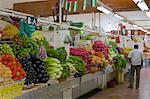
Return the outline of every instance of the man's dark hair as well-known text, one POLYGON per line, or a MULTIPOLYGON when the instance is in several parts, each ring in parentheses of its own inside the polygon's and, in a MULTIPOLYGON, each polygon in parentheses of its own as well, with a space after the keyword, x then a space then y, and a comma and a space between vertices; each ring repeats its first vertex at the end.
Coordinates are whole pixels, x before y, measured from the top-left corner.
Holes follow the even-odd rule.
POLYGON ((138 49, 138 45, 134 45, 134 49, 138 49))

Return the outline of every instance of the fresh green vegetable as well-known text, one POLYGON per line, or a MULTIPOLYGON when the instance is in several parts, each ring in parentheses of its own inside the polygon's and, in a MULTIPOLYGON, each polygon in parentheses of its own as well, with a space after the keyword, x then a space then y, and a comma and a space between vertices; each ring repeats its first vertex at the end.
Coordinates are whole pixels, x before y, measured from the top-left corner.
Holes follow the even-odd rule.
POLYGON ((44 59, 44 61, 47 71, 49 75, 50 79, 57 79, 61 77, 62 73, 61 69, 62 70, 64 69, 62 68, 59 60, 55 58, 47 57, 49 58, 44 59))
POLYGON ((62 62, 65 62, 67 58, 67 53, 65 49, 65 47, 60 47, 62 48, 57 48, 56 50, 52 49, 49 51, 48 52, 48 57, 51 57, 56 58, 62 62))
POLYGON ((75 64, 73 64, 69 62, 67 62, 67 66, 68 65, 70 69, 71 75, 74 75, 77 71, 74 65, 75 64))
POLYGON ((114 63, 116 69, 119 70, 124 70, 122 69, 126 68, 126 60, 124 56, 125 55, 122 55, 118 54, 116 58, 116 61, 114 63))
POLYGON ((65 78, 72 76, 71 75, 71 73, 69 65, 66 63, 61 63, 61 65, 63 68, 62 73, 62 77, 65 78))
POLYGON ((74 56, 70 56, 68 60, 67 61, 73 64, 76 64, 74 65, 78 72, 82 74, 81 75, 87 74, 86 73, 86 63, 79 57, 74 56))
POLYGON ((11 45, 5 44, 0 44, 0 55, 4 54, 2 53, 7 53, 12 55, 14 58, 15 56, 13 52, 13 49, 9 46, 11 45))
POLYGON ((30 38, 26 36, 20 36, 22 37, 18 36, 14 38, 14 44, 12 45, 13 51, 17 57, 18 59, 18 57, 21 58, 30 56, 35 55, 33 56, 38 56, 40 53, 39 48, 39 44, 37 42, 30 38))

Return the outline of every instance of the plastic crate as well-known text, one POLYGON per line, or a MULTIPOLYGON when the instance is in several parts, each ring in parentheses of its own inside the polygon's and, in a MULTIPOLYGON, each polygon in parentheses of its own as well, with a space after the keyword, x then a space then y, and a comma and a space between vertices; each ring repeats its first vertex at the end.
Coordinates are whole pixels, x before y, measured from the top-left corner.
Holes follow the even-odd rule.
POLYGON ((14 99, 14 98, 22 95, 23 88, 24 82, 25 81, 22 81, 12 84, 0 87, 0 99, 14 99))

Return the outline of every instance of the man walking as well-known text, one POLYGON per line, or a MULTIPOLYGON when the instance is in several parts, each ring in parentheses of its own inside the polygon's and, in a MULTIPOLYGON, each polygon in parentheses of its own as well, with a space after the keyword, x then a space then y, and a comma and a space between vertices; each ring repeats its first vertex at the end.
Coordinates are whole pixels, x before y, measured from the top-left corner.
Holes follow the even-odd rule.
POLYGON ((138 46, 139 45, 134 45, 134 50, 131 51, 128 56, 129 59, 131 64, 131 72, 129 82, 130 84, 128 88, 133 88, 134 80, 134 76, 136 70, 136 89, 140 88, 139 87, 140 77, 140 71, 143 64, 143 53, 139 51, 138 46))

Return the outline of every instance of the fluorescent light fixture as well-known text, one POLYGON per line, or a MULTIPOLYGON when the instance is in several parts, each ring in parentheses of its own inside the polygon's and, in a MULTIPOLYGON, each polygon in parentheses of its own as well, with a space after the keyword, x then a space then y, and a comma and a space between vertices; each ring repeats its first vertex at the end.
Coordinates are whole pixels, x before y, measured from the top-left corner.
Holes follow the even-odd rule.
POLYGON ((148 11, 149 9, 147 5, 144 1, 140 1, 142 2, 138 2, 137 6, 143 11, 148 11))
POLYGON ((138 28, 138 26, 137 25, 133 25, 133 27, 138 28))
POLYGON ((137 4, 139 2, 143 1, 141 0, 132 0, 137 4))
POLYGON ((114 14, 115 17, 119 19, 123 20, 124 18, 117 14, 114 14))
POLYGON ((113 13, 111 11, 107 9, 102 6, 100 6, 96 8, 104 13, 108 14, 113 13))
POLYGON ((146 14, 149 18, 150 16, 150 11, 147 11, 146 14))

